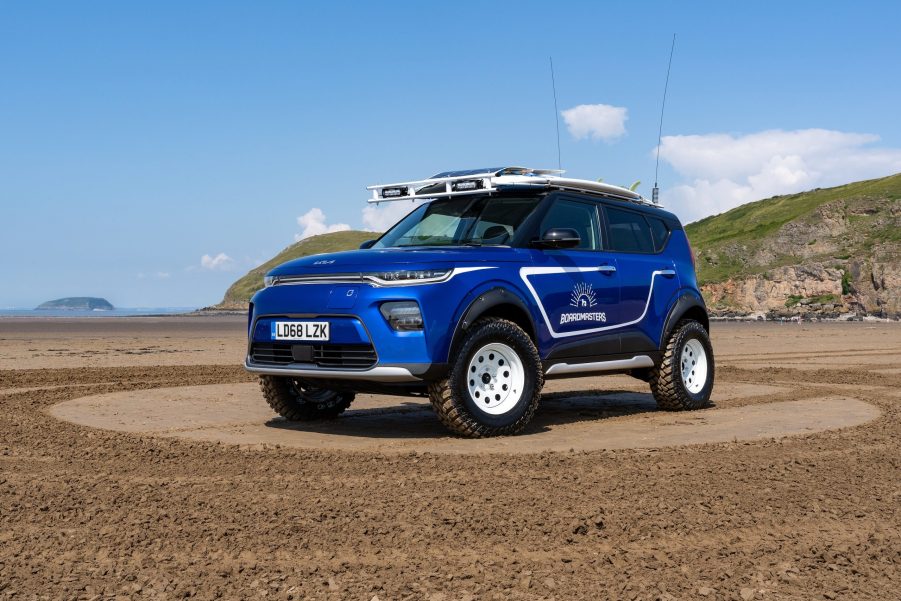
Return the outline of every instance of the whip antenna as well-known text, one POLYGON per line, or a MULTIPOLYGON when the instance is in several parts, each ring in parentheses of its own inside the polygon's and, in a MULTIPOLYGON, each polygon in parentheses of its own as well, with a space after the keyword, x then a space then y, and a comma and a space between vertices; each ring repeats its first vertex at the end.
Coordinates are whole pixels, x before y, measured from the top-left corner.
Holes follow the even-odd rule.
POLYGON ((659 204, 659 193, 658 180, 659 162, 660 148, 662 137, 662 128, 668 85, 676 37, 676 34, 674 33, 672 42, 667 71, 661 109, 658 133, 658 142, 656 150, 655 181, 652 191, 652 200, 655 204, 659 204))
POLYGON ((555 121, 556 129, 556 136, 558 160, 558 169, 562 169, 561 162, 560 132, 559 127, 559 115, 557 103, 557 98, 555 84, 554 70, 552 57, 549 56, 551 80, 552 80, 552 86, 554 102, 555 121))

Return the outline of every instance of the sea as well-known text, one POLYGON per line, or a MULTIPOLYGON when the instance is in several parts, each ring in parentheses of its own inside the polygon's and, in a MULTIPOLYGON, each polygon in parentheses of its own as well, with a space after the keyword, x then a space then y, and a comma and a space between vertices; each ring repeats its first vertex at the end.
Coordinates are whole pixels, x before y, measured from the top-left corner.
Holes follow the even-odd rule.
POLYGON ((116 308, 112 310, 71 310, 55 309, 43 310, 14 308, 0 309, 0 318, 13 317, 44 318, 98 318, 170 315, 194 312, 198 307, 156 307, 154 308, 116 308))

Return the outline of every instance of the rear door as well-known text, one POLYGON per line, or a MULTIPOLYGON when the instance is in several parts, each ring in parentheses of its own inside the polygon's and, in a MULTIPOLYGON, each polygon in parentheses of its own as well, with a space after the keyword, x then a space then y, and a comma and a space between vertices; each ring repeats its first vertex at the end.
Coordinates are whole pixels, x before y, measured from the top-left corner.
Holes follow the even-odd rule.
POLYGON ((680 287, 673 260, 664 252, 669 236, 669 229, 663 220, 628 207, 604 203, 604 209, 607 237, 607 248, 617 260, 620 288, 619 303, 622 353, 628 353, 654 350, 658 348, 659 339, 670 301, 680 287))
POLYGON ((619 321, 618 310, 619 293, 616 258, 604 249, 598 203, 564 195, 555 197, 539 225, 538 236, 553 228, 569 228, 578 232, 581 242, 577 248, 556 250, 531 250, 532 265, 521 268, 520 274, 536 303, 547 328, 539 334, 542 358, 586 357, 618 353, 620 348, 618 334, 607 332, 619 321))

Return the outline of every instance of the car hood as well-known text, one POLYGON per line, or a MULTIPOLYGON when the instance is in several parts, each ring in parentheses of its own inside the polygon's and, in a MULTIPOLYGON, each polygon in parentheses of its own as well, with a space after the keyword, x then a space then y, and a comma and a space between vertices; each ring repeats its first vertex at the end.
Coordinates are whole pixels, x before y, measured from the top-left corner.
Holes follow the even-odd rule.
POLYGON ((312 273, 341 273, 389 270, 393 268, 402 269, 427 269, 435 267, 473 263, 519 261, 524 261, 523 250, 506 247, 454 247, 450 248, 423 247, 417 248, 367 249, 307 256, 281 264, 270 271, 269 275, 279 276, 298 275, 312 273))

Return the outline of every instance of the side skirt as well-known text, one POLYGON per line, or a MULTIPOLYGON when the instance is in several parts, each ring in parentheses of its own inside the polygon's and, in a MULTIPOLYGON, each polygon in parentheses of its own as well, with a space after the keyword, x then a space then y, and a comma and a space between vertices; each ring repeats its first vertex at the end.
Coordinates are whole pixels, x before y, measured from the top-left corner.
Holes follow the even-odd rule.
POLYGON ((574 360, 545 362, 544 366, 545 372, 545 377, 549 379, 598 375, 598 373, 627 372, 632 370, 653 367, 659 359, 658 352, 647 353, 623 356, 609 356, 600 361, 595 357, 582 361, 574 360))

